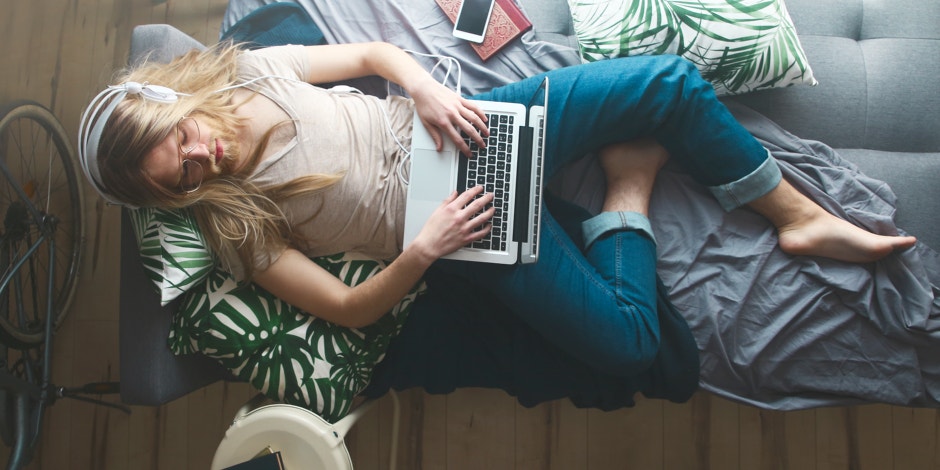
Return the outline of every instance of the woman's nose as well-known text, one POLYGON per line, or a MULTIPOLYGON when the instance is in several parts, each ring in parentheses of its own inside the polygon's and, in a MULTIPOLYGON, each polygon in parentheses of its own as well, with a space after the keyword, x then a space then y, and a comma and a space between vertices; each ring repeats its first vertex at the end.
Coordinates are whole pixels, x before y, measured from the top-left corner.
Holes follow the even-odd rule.
POLYGON ((199 162, 201 164, 205 161, 211 160, 212 156, 209 150, 207 145, 199 143, 187 156, 188 159, 199 162))

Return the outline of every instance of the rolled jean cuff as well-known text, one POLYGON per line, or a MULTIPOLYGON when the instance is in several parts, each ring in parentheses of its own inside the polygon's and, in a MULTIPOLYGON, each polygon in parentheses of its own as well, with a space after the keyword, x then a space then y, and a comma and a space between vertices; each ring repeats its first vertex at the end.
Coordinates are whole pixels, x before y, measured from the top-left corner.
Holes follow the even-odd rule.
POLYGON ((612 231, 635 230, 641 232, 647 236, 655 243, 655 239, 649 219, 642 214, 635 212, 603 212, 595 216, 582 222, 585 251, 599 238, 605 234, 612 231))
POLYGON ((733 182, 709 188, 725 211, 730 211, 746 204, 768 193, 779 184, 782 178, 782 174, 775 159, 768 152, 768 157, 759 167, 749 174, 733 182))

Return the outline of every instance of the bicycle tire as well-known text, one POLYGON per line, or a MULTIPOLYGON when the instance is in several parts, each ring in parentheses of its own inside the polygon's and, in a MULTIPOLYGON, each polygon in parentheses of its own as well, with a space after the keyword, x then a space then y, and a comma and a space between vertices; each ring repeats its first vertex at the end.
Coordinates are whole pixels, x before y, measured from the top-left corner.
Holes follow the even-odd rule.
MULTIPOLYGON (((58 221, 55 233, 56 251, 56 265, 53 273, 48 273, 48 259, 45 264, 31 259, 21 269, 33 285, 27 287, 29 296, 22 294, 20 299, 11 298, 12 282, 7 288, 0 299, 5 314, 0 314, 0 335, 11 347, 31 347, 43 342, 45 331, 46 283, 50 275, 55 277, 53 313, 53 328, 59 328, 66 315, 76 292, 85 239, 84 196, 78 176, 80 172, 72 145, 63 126, 47 108, 35 102, 22 100, 9 103, 0 113, 0 155, 10 168, 12 179, 0 173, 0 215, 3 219, 0 229, 6 241, 10 225, 16 218, 15 209, 20 210, 31 205, 42 213, 54 215, 58 221), (20 300, 31 300, 33 317, 25 322, 10 315, 10 304, 20 300), (14 188, 16 184, 29 196, 24 200, 14 188)), ((46 247, 40 247, 30 258, 47 258, 46 247)), ((8 249, 5 241, 1 249, 8 249)))

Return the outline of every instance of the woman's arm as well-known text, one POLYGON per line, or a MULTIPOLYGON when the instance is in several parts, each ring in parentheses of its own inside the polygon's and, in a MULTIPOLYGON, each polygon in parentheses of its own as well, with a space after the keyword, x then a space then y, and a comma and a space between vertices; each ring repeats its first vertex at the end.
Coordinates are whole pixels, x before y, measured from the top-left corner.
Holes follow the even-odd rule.
POLYGON ((478 186, 458 195, 454 193, 436 210, 413 242, 385 269, 366 281, 354 287, 350 287, 294 249, 288 249, 265 270, 255 272, 252 280, 280 299, 329 322, 348 327, 362 327, 373 323, 395 306, 421 278, 426 270, 435 260, 473 241, 479 240, 489 232, 488 221, 493 215, 493 207, 477 215, 493 199, 490 193, 474 200, 475 196, 481 193, 482 187, 478 186))
POLYGON ((309 67, 307 81, 314 84, 333 82, 373 75, 377 75, 401 86, 415 101, 417 111, 440 151, 445 136, 451 139, 463 153, 469 155, 469 149, 461 135, 461 131, 472 137, 480 146, 485 145, 478 129, 487 137, 489 129, 484 124, 485 115, 478 106, 438 82, 406 52, 391 44, 379 42, 366 43, 308 46, 307 51, 309 67))

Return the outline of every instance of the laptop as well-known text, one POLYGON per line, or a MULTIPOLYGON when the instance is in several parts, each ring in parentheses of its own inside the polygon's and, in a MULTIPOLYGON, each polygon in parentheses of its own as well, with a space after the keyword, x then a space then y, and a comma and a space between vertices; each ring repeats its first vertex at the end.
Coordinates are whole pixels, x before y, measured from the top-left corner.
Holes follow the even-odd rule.
POLYGON ((446 138, 443 150, 438 152, 431 137, 416 114, 414 118, 410 178, 406 202, 404 244, 405 248, 414 240, 430 216, 455 188, 460 193, 476 185, 485 185, 484 192, 494 194, 495 215, 491 220, 492 228, 487 237, 457 250, 443 258, 458 260, 503 264, 534 263, 538 260, 539 238, 539 220, 543 198, 543 146, 545 139, 544 119, 547 111, 549 83, 545 76, 527 105, 489 101, 475 101, 486 114, 490 132, 487 147, 481 148, 467 138, 473 157, 461 155, 455 144, 446 138))

